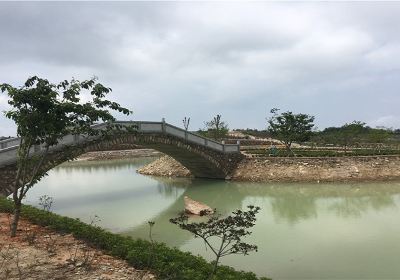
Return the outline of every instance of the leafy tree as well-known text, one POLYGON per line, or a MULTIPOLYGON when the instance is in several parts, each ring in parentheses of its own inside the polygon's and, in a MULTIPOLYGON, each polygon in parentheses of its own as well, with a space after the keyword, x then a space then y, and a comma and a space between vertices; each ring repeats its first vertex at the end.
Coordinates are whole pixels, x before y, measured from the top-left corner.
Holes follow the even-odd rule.
POLYGON ((389 138, 393 135, 393 133, 390 129, 384 128, 376 128, 374 129, 370 129, 370 130, 368 134, 368 141, 375 144, 377 150, 380 152, 381 146, 382 148, 383 143, 387 142, 389 138))
MULTIPOLYGON (((248 206, 249 211, 236 210, 230 215, 222 219, 220 214, 215 212, 209 216, 208 221, 196 223, 197 222, 190 223, 188 222, 189 218, 187 214, 183 212, 177 217, 170 219, 170 222, 177 225, 182 229, 191 232, 195 238, 201 238, 216 257, 213 268, 208 279, 212 279, 216 272, 221 257, 233 254, 239 254, 248 255, 249 252, 253 251, 257 251, 257 246, 242 242, 242 238, 250 235, 252 233, 247 230, 255 225, 256 215, 259 211, 261 207, 248 206), (211 239, 216 237, 220 239, 220 244, 213 245, 211 239)), ((206 211, 201 214, 208 214, 206 211)))
POLYGON ((329 127, 325 129, 321 132, 318 132, 314 138, 317 142, 321 142, 343 146, 346 153, 348 148, 348 147, 356 145, 358 143, 364 142, 368 142, 371 135, 372 129, 365 126, 365 123, 358 121, 354 121, 350 123, 347 123, 340 127, 329 127))
POLYGON ((268 130, 271 136, 281 141, 285 146, 288 152, 292 153, 291 146, 293 142, 304 142, 310 139, 312 135, 312 129, 314 126, 313 122, 316 117, 305 114, 294 114, 289 111, 278 114, 279 109, 274 108, 270 111, 272 115, 268 120, 269 125, 268 130))
POLYGON ((223 138, 227 135, 228 131, 228 126, 225 122, 221 120, 221 115, 217 114, 213 119, 207 122, 205 122, 205 124, 207 131, 208 137, 210 137, 216 140, 219 140, 223 138))
POLYGON ((360 121, 354 121, 350 123, 347 123, 341 127, 341 129, 339 132, 338 139, 340 143, 344 146, 346 152, 349 146, 354 146, 355 144, 360 142, 361 138, 361 136, 365 130, 365 123, 360 121))
POLYGON ((105 136, 116 127, 110 123, 105 131, 97 130, 90 126, 97 122, 112 122, 114 118, 109 111, 109 108, 127 115, 131 112, 117 103, 109 101, 104 97, 112 90, 96 82, 96 77, 82 82, 73 79, 69 81, 65 80, 57 84, 52 84, 47 80, 35 76, 28 79, 22 87, 16 88, 8 84, 0 84, 0 92, 7 93, 9 98, 8 102, 13 108, 5 113, 6 117, 13 120, 17 126, 17 134, 20 138, 20 143, 17 154, 17 171, 14 185, 12 187, 12 195, 15 207, 11 228, 11 236, 15 237, 20 215, 22 200, 30 188, 47 174, 41 168, 45 163, 48 157, 50 148, 58 143, 60 139, 69 134, 81 134, 89 136, 105 136), (85 103, 81 98, 81 92, 87 92, 92 99, 85 103), (38 154, 32 152, 37 145, 41 145, 41 150, 38 154))

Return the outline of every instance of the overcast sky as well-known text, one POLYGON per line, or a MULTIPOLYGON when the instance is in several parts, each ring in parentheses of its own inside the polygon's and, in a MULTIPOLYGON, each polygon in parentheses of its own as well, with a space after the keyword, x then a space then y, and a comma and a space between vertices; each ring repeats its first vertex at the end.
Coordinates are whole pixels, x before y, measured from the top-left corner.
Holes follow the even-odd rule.
MULTIPOLYGON (((191 116, 191 129, 204 128, 204 122, 219 112, 232 128, 265 128, 269 110, 273 107, 315 115, 317 127, 338 126, 357 119, 374 126, 400 127, 400 3, 326 3, 270 3, 237 3, 139 2, 99 3, 0 2, 0 81, 19 86, 30 76, 37 75, 55 82, 73 77, 83 80, 96 75, 102 83, 114 89, 111 98, 135 112, 129 119, 158 121, 164 116, 168 122, 181 126, 183 117, 191 116)), ((0 116, 0 135, 15 135, 15 129, 10 121, 0 116)), ((7 108, 7 100, 3 93, 0 97, 0 111, 7 108)))

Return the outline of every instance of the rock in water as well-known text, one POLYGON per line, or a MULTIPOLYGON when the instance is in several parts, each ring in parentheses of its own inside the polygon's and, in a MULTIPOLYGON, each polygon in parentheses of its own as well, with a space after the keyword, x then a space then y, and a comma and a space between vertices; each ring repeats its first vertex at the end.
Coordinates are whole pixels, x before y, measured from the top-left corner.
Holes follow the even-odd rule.
POLYGON ((194 200, 186 196, 184 197, 185 211, 186 213, 191 214, 198 215, 211 214, 213 213, 213 209, 207 205, 194 200))

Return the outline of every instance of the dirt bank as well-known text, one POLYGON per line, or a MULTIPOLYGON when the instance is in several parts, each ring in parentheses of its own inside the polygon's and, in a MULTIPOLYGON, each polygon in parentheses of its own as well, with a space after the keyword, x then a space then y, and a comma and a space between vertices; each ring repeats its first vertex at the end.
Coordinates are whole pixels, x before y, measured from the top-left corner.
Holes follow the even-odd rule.
MULTIPOLYGON (((367 157, 305 158, 277 158, 273 157, 263 158, 246 158, 240 162, 237 168, 232 175, 232 180, 262 182, 278 181, 287 182, 298 182, 302 181, 313 182, 354 181, 371 181, 400 180, 400 156, 367 156, 367 157)), ((179 163, 169 157, 163 157, 143 167, 138 171, 142 174, 161 176, 180 177, 190 176, 190 172, 179 163)))
POLYGON ((32 279, 43 280, 50 279, 95 280, 119 279, 130 280, 145 280, 156 279, 152 275, 145 271, 136 270, 123 261, 105 254, 102 251, 91 248, 84 243, 76 239, 71 235, 61 235, 44 228, 31 224, 25 220, 21 220, 19 226, 18 236, 10 239, 8 227, 9 221, 8 214, 0 213, 0 279, 32 279))
POLYGON ((81 161, 99 161, 103 160, 122 159, 142 157, 155 157, 164 155, 162 153, 152 149, 135 149, 133 150, 121 150, 101 151, 89 152, 78 157, 76 160, 81 161))

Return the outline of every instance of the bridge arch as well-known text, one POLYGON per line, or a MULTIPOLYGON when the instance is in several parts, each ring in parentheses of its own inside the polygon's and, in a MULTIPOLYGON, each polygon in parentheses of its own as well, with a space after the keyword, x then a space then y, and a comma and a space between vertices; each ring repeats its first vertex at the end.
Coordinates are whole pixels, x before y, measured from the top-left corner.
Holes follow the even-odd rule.
MULTIPOLYGON (((45 163, 43 164, 41 172, 46 172, 56 166, 68 160, 71 156, 76 157, 82 154, 93 151, 115 150, 119 148, 128 149, 135 148, 139 145, 157 150, 174 158, 184 166, 190 170, 194 177, 222 179, 228 178, 239 162, 242 158, 240 151, 239 145, 229 145, 217 142, 168 124, 164 122, 116 122, 119 124, 126 126, 136 125, 137 130, 129 133, 117 133, 106 138, 92 137, 86 137, 73 135, 69 135, 63 138, 57 146, 52 147, 45 163)), ((0 195, 9 195, 11 192, 11 187, 16 174, 16 152, 18 147, 16 138, 0 142, 0 195)), ((37 147, 31 152, 36 153, 41 153, 40 147, 37 147)), ((105 125, 97 125, 97 129, 103 129, 105 125)))

